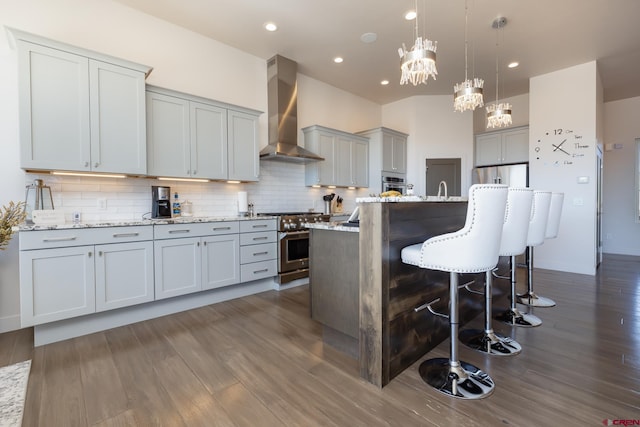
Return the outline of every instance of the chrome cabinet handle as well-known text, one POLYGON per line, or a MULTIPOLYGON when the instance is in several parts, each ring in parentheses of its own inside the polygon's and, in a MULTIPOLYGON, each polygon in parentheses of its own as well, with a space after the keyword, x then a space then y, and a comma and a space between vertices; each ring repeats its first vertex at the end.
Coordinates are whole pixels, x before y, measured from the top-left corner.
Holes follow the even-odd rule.
POLYGON ((258 270, 253 272, 253 274, 256 274, 266 272, 269 270, 267 269, 261 269, 263 270, 258 270))
POLYGON ((266 251, 262 252, 253 253, 253 256, 265 255, 269 253, 266 251))
POLYGON ((139 233, 137 232, 132 232, 130 233, 114 233, 113 236, 114 238, 125 237, 135 237, 139 235, 139 233))
POLYGON ((91 258, 92 257, 92 253, 90 250, 88 253, 88 257, 91 258))
POLYGON ((101 251, 99 251, 98 254, 101 258, 103 256, 103 252, 101 251))
POLYGON ((178 230, 169 230, 169 234, 185 233, 189 233, 191 231, 188 229, 180 229, 178 230))
POLYGON ((265 236, 262 237, 254 237, 253 239, 254 241, 261 240, 265 240, 269 238, 265 236))
POLYGON ((212 228, 212 232, 213 231, 230 230, 232 228, 230 227, 216 227, 212 228))
POLYGON ((269 226, 266 224, 256 224, 258 225, 253 225, 252 228, 266 228, 269 226))
POLYGON ((68 236, 66 237, 62 237, 52 238, 54 237, 46 238, 46 237, 41 240, 44 242, 54 242, 67 241, 71 241, 76 240, 76 236, 68 236))

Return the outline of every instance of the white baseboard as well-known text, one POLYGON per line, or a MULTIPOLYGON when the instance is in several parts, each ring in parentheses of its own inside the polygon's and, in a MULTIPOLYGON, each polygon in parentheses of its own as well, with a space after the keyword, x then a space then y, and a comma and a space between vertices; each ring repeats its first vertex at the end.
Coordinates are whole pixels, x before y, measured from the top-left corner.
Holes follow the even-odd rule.
POLYGON ((13 315, 4 317, 0 317, 0 333, 3 333, 21 329, 20 314, 13 315))

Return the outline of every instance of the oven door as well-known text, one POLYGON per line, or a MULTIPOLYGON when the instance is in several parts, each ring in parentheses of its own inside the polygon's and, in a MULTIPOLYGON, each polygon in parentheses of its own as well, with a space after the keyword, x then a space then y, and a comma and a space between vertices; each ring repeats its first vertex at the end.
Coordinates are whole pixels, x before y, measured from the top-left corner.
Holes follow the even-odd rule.
POLYGON ((282 232, 279 233, 279 246, 278 251, 279 273, 284 273, 302 269, 307 269, 309 262, 309 230, 302 230, 304 231, 282 232))
POLYGON ((395 182, 383 182, 382 187, 382 192, 391 191, 397 191, 404 195, 406 194, 406 185, 404 184, 399 183, 395 182))

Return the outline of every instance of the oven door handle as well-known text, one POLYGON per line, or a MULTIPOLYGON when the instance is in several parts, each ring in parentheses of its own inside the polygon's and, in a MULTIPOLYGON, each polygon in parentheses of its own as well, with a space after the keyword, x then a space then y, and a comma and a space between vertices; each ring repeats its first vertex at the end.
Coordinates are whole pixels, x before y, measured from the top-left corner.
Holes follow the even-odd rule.
POLYGON ((310 234, 308 230, 303 230, 305 231, 287 232, 281 232, 280 235, 280 240, 284 239, 285 238, 300 236, 306 235, 310 234))

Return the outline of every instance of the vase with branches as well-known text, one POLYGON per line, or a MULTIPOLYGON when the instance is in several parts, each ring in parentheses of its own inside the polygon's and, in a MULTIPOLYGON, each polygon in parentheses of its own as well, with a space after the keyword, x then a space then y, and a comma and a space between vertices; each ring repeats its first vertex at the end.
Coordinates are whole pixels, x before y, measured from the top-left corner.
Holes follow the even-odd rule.
POLYGON ((15 203, 11 200, 8 205, 4 205, 0 211, 0 250, 5 250, 11 239, 14 231, 14 227, 15 227, 24 222, 26 217, 25 204, 24 202, 15 203))

